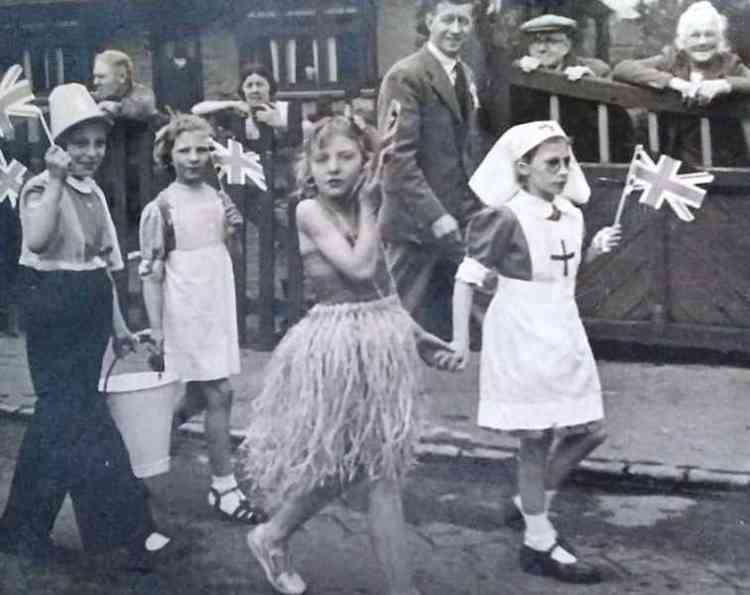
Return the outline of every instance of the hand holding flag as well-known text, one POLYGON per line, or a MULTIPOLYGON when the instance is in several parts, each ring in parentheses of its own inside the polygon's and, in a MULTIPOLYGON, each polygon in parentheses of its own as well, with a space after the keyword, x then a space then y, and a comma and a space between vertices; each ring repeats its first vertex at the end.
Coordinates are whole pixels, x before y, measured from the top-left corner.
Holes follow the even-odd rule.
POLYGON ((246 177, 263 191, 268 189, 259 155, 250 151, 245 152, 241 144, 231 138, 226 147, 216 141, 211 141, 214 149, 213 156, 214 165, 218 168, 220 179, 225 178, 227 183, 241 185, 245 183, 246 177))
POLYGON ((7 198, 10 202, 11 206, 15 208, 17 199, 23 184, 23 178, 27 170, 27 168, 19 162, 14 159, 8 164, 6 158, 0 150, 0 204, 7 198))

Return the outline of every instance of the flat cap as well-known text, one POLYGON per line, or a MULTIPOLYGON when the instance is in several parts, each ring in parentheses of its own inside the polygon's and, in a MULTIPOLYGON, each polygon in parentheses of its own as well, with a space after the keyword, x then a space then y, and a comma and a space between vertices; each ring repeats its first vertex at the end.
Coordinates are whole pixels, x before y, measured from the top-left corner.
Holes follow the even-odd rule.
POLYGON ((575 20, 562 16, 551 14, 546 14, 527 21, 520 26, 520 30, 525 33, 533 33, 557 31, 571 32, 577 30, 577 24, 575 20))

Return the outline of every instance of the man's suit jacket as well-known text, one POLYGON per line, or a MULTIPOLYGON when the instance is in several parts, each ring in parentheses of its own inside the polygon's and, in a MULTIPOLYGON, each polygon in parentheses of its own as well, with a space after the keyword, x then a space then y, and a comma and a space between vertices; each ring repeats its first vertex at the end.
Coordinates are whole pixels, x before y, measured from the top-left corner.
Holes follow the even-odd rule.
POLYGON ((385 132, 390 118, 390 109, 394 99, 400 103, 400 116, 391 158, 384 174, 380 226, 385 241, 426 243, 437 242, 430 229, 433 222, 446 213, 452 214, 462 226, 478 207, 478 201, 468 187, 468 180, 476 166, 476 153, 481 150, 476 118, 478 106, 472 72, 463 64, 471 97, 469 113, 466 119, 462 116, 451 80, 435 56, 425 47, 396 63, 385 75, 378 98, 378 118, 381 134, 385 132))

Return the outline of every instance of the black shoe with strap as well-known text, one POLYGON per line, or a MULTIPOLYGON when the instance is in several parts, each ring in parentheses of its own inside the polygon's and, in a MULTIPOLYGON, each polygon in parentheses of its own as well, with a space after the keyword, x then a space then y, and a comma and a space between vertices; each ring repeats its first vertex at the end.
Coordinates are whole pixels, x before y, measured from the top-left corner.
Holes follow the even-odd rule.
POLYGON ((562 582, 580 584, 594 584, 602 582, 603 578, 601 571, 595 567, 580 561, 569 563, 560 563, 551 556, 557 547, 570 553, 569 549, 562 547, 558 540, 549 550, 541 551, 523 545, 520 552, 520 564, 523 571, 529 574, 554 578, 562 582))
POLYGON ((234 487, 224 491, 220 491, 214 488, 210 488, 210 495, 214 500, 212 506, 223 519, 229 521, 236 522, 247 525, 257 525, 268 521, 268 515, 263 509, 253 506, 248 499, 246 499, 238 487, 234 487), (222 497, 234 492, 238 492, 241 497, 237 506, 232 513, 227 512, 221 508, 221 503, 222 497))

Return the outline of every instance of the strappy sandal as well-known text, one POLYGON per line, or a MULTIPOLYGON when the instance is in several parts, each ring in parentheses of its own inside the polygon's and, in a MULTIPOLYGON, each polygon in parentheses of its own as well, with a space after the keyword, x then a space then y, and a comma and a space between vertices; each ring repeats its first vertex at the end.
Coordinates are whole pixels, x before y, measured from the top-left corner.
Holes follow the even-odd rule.
POLYGON ((259 534, 260 526, 247 533, 247 543, 251 552, 263 569, 267 580, 274 590, 284 595, 301 595, 307 590, 307 585, 297 572, 293 570, 288 552, 282 547, 269 547, 259 534))
POLYGON ((238 486, 224 491, 220 491, 214 488, 210 488, 210 496, 214 497, 213 507, 224 520, 250 525, 257 525, 268 520, 268 516, 264 510, 251 505, 248 499, 242 497, 238 505, 232 513, 227 512, 221 508, 221 503, 222 497, 233 492, 238 492, 242 494, 238 486))

